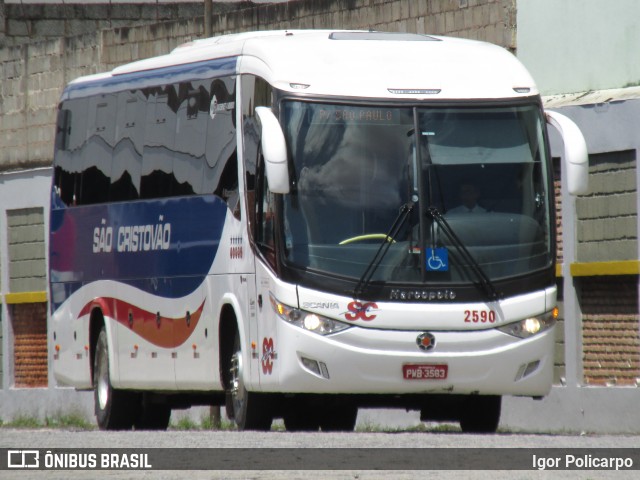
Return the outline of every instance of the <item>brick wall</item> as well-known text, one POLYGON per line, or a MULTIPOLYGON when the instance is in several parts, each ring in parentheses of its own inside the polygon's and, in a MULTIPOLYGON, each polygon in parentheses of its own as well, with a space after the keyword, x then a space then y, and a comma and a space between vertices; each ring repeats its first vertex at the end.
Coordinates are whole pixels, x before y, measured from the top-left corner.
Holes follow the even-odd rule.
POLYGON ((638 276, 629 275, 627 276, 581 278, 579 293, 583 317, 582 333, 583 337, 583 362, 584 382, 589 385, 604 385, 637 386, 640 378, 640 316, 638 310, 638 276))
POLYGON ((561 174, 561 158, 553 157, 553 168, 554 180, 553 184, 555 203, 555 212, 556 220, 555 218, 556 232, 556 259, 558 264, 562 264, 564 259, 564 248, 562 230, 563 223, 562 222, 562 200, 561 183, 562 179, 561 174))
POLYGON ((563 384, 566 377, 565 341, 565 328, 564 324, 565 320, 563 279, 558 277, 557 282, 558 293, 557 296, 557 304, 559 311, 555 332, 554 365, 554 377, 553 381, 554 385, 558 385, 563 384))
MULTIPOLYGON (((9 268, 9 293, 40 292, 46 290, 46 271, 44 232, 44 214, 43 207, 7 210, 7 228, 9 268)), ((36 387, 46 387, 48 375, 47 332, 47 303, 20 303, 7 306, 13 330, 13 362, 14 384, 15 388, 36 387)))
POLYGON ((578 198, 576 202, 577 221, 577 262, 591 262, 621 260, 634 260, 638 258, 637 221, 636 155, 635 150, 590 155, 589 193, 578 198))
POLYGON ((10 312, 14 336, 13 340, 14 362, 14 388, 20 388, 46 387, 48 383, 47 323, 46 303, 26 303, 22 304, 11 305, 10 312))

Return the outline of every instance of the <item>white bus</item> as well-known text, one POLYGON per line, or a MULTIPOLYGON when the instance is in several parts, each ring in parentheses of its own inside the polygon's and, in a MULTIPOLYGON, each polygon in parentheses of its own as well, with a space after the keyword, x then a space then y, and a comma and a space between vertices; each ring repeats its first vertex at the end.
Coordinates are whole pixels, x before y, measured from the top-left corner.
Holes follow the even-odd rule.
POLYGON ((240 429, 269 429, 274 418, 282 418, 288 430, 352 430, 360 407, 397 407, 419 410, 423 420, 459 421, 464 431, 491 432, 498 427, 502 395, 543 397, 552 385, 556 303, 554 189, 545 123, 557 125, 565 142, 564 173, 573 194, 586 190, 586 143, 576 126, 563 116, 543 110, 536 86, 524 67, 506 50, 486 43, 426 35, 356 31, 268 31, 223 36, 188 43, 167 54, 75 80, 65 88, 59 105, 51 206, 50 259, 51 346, 57 382, 95 392, 96 421, 101 429, 166 429, 172 408, 221 404, 240 429))

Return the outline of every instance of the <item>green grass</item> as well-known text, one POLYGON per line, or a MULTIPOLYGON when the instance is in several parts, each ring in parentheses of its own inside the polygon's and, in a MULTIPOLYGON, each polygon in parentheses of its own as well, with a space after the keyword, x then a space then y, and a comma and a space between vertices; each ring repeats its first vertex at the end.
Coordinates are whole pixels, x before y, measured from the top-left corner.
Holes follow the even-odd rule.
POLYGON ((41 428, 52 428, 76 430, 92 430, 96 428, 93 424, 89 422, 83 414, 73 411, 68 412, 58 412, 50 416, 46 416, 43 420, 34 416, 22 414, 17 415, 8 421, 0 420, 0 428, 34 429, 41 428))
POLYGON ((169 425, 169 429, 183 431, 206 430, 217 430, 226 431, 235 430, 236 426, 233 422, 223 418, 217 424, 210 415, 202 415, 199 422, 195 421, 190 416, 183 416, 174 421, 169 425))
POLYGON ((78 429, 79 430, 92 430, 97 427, 88 421, 85 416, 77 412, 68 412, 66 413, 59 413, 52 417, 45 417, 45 425, 49 428, 78 429))
MULTIPOLYGON (((94 431, 97 427, 86 418, 82 413, 74 411, 61 412, 61 411, 42 419, 32 416, 20 414, 9 420, 0 419, 0 428, 33 429, 46 428, 94 431)), ((406 427, 390 427, 369 422, 358 424, 355 431, 365 433, 462 433, 459 425, 452 423, 420 423, 414 426, 406 427)), ((198 421, 187 415, 182 416, 171 422, 168 430, 183 431, 230 431, 237 430, 235 423, 223 417, 216 422, 212 416, 204 413, 198 421)), ((271 431, 286 432, 283 421, 275 421, 272 426, 271 431)), ((506 430, 499 429, 497 433, 510 433, 506 430)))
POLYGON ((414 426, 404 427, 389 427, 365 422, 365 423, 358 425, 355 430, 357 432, 380 433, 410 433, 414 432, 419 433, 461 433, 460 425, 447 423, 437 424, 429 424, 421 423, 414 426))

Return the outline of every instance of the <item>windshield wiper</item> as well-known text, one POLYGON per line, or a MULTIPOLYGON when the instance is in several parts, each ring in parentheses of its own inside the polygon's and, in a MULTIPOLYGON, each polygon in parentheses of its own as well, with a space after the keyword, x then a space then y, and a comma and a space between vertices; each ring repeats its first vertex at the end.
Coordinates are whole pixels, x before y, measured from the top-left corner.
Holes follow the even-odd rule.
POLYGON ((489 301, 493 301, 498 300, 502 295, 496 289, 493 283, 473 256, 469 251, 465 244, 459 238, 446 219, 442 216, 438 209, 434 207, 429 207, 426 212, 438 225, 453 244, 457 247, 463 258, 468 264, 478 280, 479 285, 487 296, 489 301))
POLYGON ((378 249, 360 278, 354 290, 354 297, 357 298, 363 293, 370 282, 377 268, 383 259, 393 242, 395 237, 400 231, 413 209, 414 205, 411 201, 402 205, 391 227, 380 244, 378 249))

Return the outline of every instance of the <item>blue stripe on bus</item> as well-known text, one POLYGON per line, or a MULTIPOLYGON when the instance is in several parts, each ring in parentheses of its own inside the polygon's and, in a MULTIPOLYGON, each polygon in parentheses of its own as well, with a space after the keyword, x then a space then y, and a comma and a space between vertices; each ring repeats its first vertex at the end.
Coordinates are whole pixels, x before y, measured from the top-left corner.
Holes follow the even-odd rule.
MULTIPOLYGON (((54 309, 62 303, 66 297, 83 285, 99 280, 114 280, 162 297, 175 298, 185 296, 199 287, 210 270, 218 249, 227 211, 227 204, 217 196, 176 197, 164 199, 55 209, 51 211, 50 264, 51 295, 54 309)), ((105 292, 106 296, 116 292, 105 292)))
POLYGON ((159 86, 187 81, 203 80, 236 74, 237 57, 224 58, 173 66, 118 75, 107 76, 69 84, 64 90, 61 101, 67 100, 71 98, 79 98, 99 94, 104 94, 128 90, 140 89, 153 86, 159 86))

